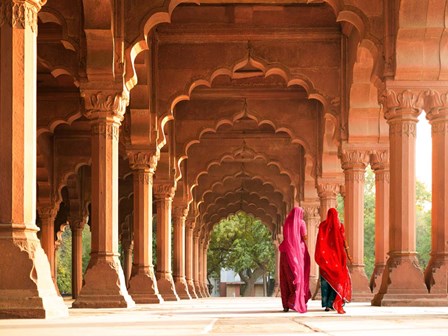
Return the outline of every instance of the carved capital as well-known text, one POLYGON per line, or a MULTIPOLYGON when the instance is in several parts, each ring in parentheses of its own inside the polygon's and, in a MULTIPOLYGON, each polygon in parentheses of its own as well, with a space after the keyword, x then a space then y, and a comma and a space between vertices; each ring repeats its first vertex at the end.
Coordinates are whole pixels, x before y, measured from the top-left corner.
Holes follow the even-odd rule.
POLYGON ((363 171, 356 171, 350 170, 345 172, 345 181, 348 182, 364 182, 365 180, 365 172, 363 171))
POLYGON ((175 191, 175 186, 171 183, 166 183, 160 184, 162 183, 156 183, 153 190, 154 192, 155 198, 159 200, 162 199, 171 199, 174 197, 175 191))
POLYGON ((388 170, 389 168, 389 162, 390 158, 389 154, 389 150, 376 150, 371 153, 371 166, 374 171, 381 170, 388 170))
POLYGON ((448 122, 448 92, 441 93, 435 90, 429 90, 427 97, 427 107, 426 105, 427 111, 426 116, 432 125, 436 122, 448 122))
POLYGON ((186 218, 188 214, 189 210, 188 206, 174 206, 172 212, 174 217, 181 218, 186 218))
POLYGON ((58 212, 58 207, 52 206, 45 206, 41 207, 38 207, 37 210, 40 218, 42 222, 47 221, 54 221, 58 212))
POLYGON ((320 198, 336 198, 337 195, 339 191, 339 184, 333 183, 319 183, 317 187, 318 191, 318 194, 320 198))
POLYGON ((344 169, 360 169, 364 170, 367 165, 368 161, 368 152, 364 150, 343 150, 341 155, 342 167, 344 169))
POLYGON ((46 1, 30 0, 21 1, 15 0, 3 0, 0 4, 0 28, 4 23, 16 29, 24 29, 29 28, 35 33, 37 33, 37 14, 46 1))
POLYGON ((186 228, 192 231, 194 230, 195 226, 195 218, 191 216, 190 216, 186 218, 186 228))
POLYGON ((68 218, 68 222, 70 223, 70 227, 73 232, 79 230, 83 230, 86 223, 85 221, 78 218, 68 218))
POLYGON ((160 158, 160 152, 154 153, 147 151, 136 151, 132 150, 127 152, 131 169, 135 170, 144 169, 148 169, 153 172, 155 171, 158 162, 160 158))
POLYGON ((138 181, 138 183, 148 185, 153 185, 153 173, 154 172, 150 171, 139 169, 140 170, 135 170, 133 176, 135 181, 138 181))
POLYGON ((85 108, 85 117, 92 120, 99 119, 112 119, 119 124, 123 119, 129 100, 128 94, 124 91, 123 92, 105 91, 98 91, 85 90, 80 94, 84 98, 85 108))
POLYGON ((387 120, 407 118, 415 119, 417 122, 417 118, 424 106, 425 100, 428 90, 421 90, 417 91, 408 89, 385 89, 380 93, 379 101, 386 107, 385 116, 387 120))
POLYGON ((305 205, 303 206, 304 214, 304 218, 306 222, 310 222, 311 221, 320 219, 319 205, 313 206, 309 206, 305 205))

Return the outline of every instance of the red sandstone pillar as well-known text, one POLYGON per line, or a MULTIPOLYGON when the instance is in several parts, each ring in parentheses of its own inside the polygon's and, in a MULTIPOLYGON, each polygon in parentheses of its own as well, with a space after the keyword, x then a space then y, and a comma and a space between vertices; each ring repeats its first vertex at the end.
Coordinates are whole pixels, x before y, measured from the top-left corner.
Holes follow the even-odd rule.
POLYGON ((372 299, 372 294, 369 285, 369 281, 365 273, 364 256, 364 191, 365 169, 368 159, 368 155, 367 151, 352 149, 344 149, 342 152, 342 168, 344 169, 345 179, 344 218, 344 222, 346 238, 349 248, 349 252, 352 258, 353 262, 348 264, 352 283, 352 301, 367 301, 372 299))
POLYGON ((185 274, 185 225, 186 217, 188 213, 188 204, 183 206, 178 206, 174 207, 173 215, 174 229, 174 268, 173 273, 176 291, 180 299, 192 299, 188 291, 188 285, 186 281, 185 274))
POLYGON ((0 14, 0 58, 1 62, 0 79, 0 210, 0 270, 0 317, 17 318, 40 318, 68 315, 68 311, 61 298, 57 294, 51 276, 48 260, 36 234, 39 228, 35 225, 36 207, 36 57, 37 13, 46 0, 2 0, 0 14))
POLYGON ((55 244, 54 221, 56 217, 57 213, 57 208, 50 206, 46 207, 38 208, 38 213, 42 224, 41 231, 41 236, 40 236, 42 247, 46 254, 50 265, 50 269, 53 283, 56 287, 58 293, 56 277, 55 256, 55 244))
POLYGON ((193 280, 195 291, 198 297, 199 298, 203 297, 200 287, 199 282, 200 277, 199 276, 200 263, 199 250, 200 252, 199 243, 199 233, 198 231, 194 231, 193 236, 193 280))
MULTIPOLYGON (((272 295, 272 297, 280 297, 280 282, 279 284, 280 278, 280 253, 278 249, 280 242, 280 235, 278 235, 276 240, 274 240, 275 258, 275 272, 274 287, 272 295)), ((313 288, 315 287, 311 287, 311 283, 309 288, 313 288)))
POLYGON ((396 306, 411 305, 425 305, 429 303, 421 299, 428 298, 428 293, 416 255, 416 223, 415 202, 416 198, 415 155, 416 125, 421 107, 420 93, 400 89, 396 91, 387 89, 386 111, 385 116, 389 125, 390 143, 390 210, 389 257, 383 275, 380 289, 372 301, 372 305, 392 305, 396 306))
POLYGON ((205 238, 203 246, 203 288, 205 297, 210 297, 210 293, 208 287, 208 280, 207 273, 208 275, 207 266, 207 254, 209 242, 208 243, 208 238, 205 238))
POLYGON ((304 219, 307 225, 307 236, 308 234, 307 244, 311 260, 310 277, 310 288, 313 289, 317 286, 319 278, 319 273, 317 265, 314 261, 314 256, 317 237, 318 227, 320 223, 319 206, 317 202, 309 202, 301 204, 304 210, 304 219))
POLYGON ((446 92, 442 94, 436 91, 429 92, 430 101, 430 105, 428 109, 427 118, 430 122, 432 127, 432 231, 432 242, 431 257, 425 272, 425 282, 431 293, 444 297, 447 301, 448 279, 448 101, 446 92))
POLYGON ((153 176, 157 160, 156 156, 148 153, 136 151, 132 151, 128 153, 130 165, 134 172, 133 178, 134 202, 134 211, 133 218, 134 254, 132 270, 128 288, 130 294, 136 303, 161 303, 163 300, 159 292, 157 281, 154 272, 154 267, 152 263, 152 196, 153 176))
POLYGON ((178 301, 179 299, 175 287, 172 274, 171 257, 171 211, 172 199, 174 195, 174 187, 170 183, 165 184, 155 184, 155 194, 157 210, 157 269, 156 271, 157 283, 160 295, 167 301, 178 301))
POLYGON ((194 223, 194 218, 188 217, 186 222, 186 226, 185 249, 185 275, 188 288, 188 291, 192 298, 199 298, 195 290, 193 279, 193 267, 194 263, 193 254, 193 239, 194 223))
POLYGON ((82 234, 84 227, 85 222, 81 221, 75 221, 71 223, 72 237, 72 295, 73 299, 77 298, 82 287, 82 281, 83 277, 82 270, 82 261, 83 253, 82 238, 82 234))
MULTIPOLYGON (((123 273, 118 256, 118 151, 119 127, 124 114, 127 101, 123 94, 112 91, 90 90, 83 91, 86 107, 86 117, 91 120, 92 157, 91 220, 92 224, 91 255, 90 261, 84 277, 84 285, 73 304, 74 308, 97 308, 130 307, 134 306, 134 302, 128 294, 123 273)), ((90 88, 98 88, 94 83, 85 83, 90 88)))
POLYGON ((377 292, 380 284, 382 275, 386 264, 389 245, 389 204, 390 184, 389 161, 389 150, 382 150, 380 151, 375 151, 371 156, 371 165, 375 175, 375 191, 376 195, 375 202, 375 266, 371 277, 369 286, 372 292, 377 292))

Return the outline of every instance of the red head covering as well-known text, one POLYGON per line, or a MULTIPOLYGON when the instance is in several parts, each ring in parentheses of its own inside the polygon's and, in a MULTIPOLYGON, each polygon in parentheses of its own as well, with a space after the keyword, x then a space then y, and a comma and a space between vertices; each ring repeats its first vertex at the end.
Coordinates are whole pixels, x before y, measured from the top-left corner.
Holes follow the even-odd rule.
POLYGON ((283 241, 279 246, 280 252, 284 252, 286 254, 289 266, 294 276, 293 283, 296 289, 293 309, 300 312, 307 312, 306 302, 310 299, 309 292, 310 257, 303 237, 307 235, 306 225, 303 219, 303 209, 298 207, 294 207, 289 214, 285 221, 283 228, 283 241))
POLYGON ((338 211, 331 207, 328 211, 326 220, 320 224, 317 238, 315 254, 315 261, 319 266, 321 275, 330 285, 336 292, 340 299, 347 301, 351 301, 351 281, 347 266, 347 257, 344 249, 345 233, 344 227, 340 222, 338 218, 338 211))

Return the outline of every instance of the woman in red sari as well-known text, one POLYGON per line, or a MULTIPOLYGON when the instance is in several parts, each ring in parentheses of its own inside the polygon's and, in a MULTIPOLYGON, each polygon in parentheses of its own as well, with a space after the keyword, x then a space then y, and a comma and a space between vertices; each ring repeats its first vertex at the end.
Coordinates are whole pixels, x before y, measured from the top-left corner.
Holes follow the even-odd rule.
POLYGON ((303 219, 303 209, 296 207, 291 210, 285 221, 283 228, 283 242, 279 245, 280 257, 280 287, 283 307, 285 312, 291 309, 304 314, 307 310, 306 302, 310 299, 311 295, 309 288, 310 262, 310 258, 307 247, 305 242, 307 235, 306 225, 303 219))
POLYGON ((350 258, 347 252, 348 248, 345 239, 345 231, 344 227, 338 218, 337 209, 331 208, 328 211, 326 220, 321 223, 319 227, 315 253, 315 260, 319 267, 321 282, 322 305, 326 311, 334 309, 340 314, 344 314, 343 305, 351 300, 351 281, 347 265, 347 258, 350 258))

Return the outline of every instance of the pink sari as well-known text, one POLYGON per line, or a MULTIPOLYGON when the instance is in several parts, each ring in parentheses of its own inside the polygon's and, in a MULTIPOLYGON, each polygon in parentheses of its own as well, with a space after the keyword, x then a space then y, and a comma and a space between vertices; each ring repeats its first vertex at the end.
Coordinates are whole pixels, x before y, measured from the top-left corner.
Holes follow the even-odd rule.
POLYGON ((283 235, 284 239, 278 248, 281 254, 280 259, 280 282, 282 301, 284 308, 290 308, 302 313, 307 311, 307 302, 310 298, 311 294, 309 288, 310 262, 310 258, 306 244, 303 238, 307 234, 306 225, 303 219, 303 209, 296 207, 291 210, 285 221, 283 228, 283 235))

